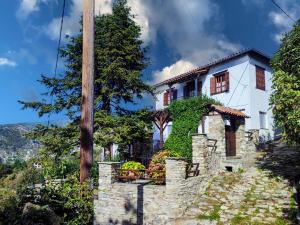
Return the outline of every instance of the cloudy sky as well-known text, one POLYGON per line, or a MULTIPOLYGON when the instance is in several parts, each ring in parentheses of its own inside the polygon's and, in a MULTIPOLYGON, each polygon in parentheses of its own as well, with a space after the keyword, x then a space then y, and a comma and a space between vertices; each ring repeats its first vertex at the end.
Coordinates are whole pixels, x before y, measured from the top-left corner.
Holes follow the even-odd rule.
MULTIPOLYGON (((136 21, 142 28, 141 38, 150 49, 149 56, 151 60, 151 64, 144 73, 144 79, 150 83, 155 83, 186 71, 215 59, 232 53, 245 48, 255 48, 271 56, 275 53, 280 44, 281 35, 291 29, 294 22, 272 4, 271 0, 128 0, 136 21)), ((41 74, 53 74, 56 55, 62 0, 1 0, 0 5, 1 12, 0 27, 1 31, 0 38, 0 94, 1 98, 0 119, 0 124, 6 123, 29 122, 44 122, 47 118, 38 118, 35 112, 29 110, 23 111, 17 100, 41 100, 40 94, 45 91, 37 81, 41 74)), ((64 35, 76 35, 79 29, 78 22, 80 18, 83 0, 67 0, 65 23, 63 31, 64 35)), ((293 18, 297 20, 300 16, 300 0, 277 0, 277 3, 293 18)), ((112 0, 96 0, 96 14, 111 13, 111 6, 112 0)), ((65 120, 61 115, 54 115, 50 118, 54 121, 65 120)), ((63 66, 59 66, 59 73, 63 70, 63 66)))

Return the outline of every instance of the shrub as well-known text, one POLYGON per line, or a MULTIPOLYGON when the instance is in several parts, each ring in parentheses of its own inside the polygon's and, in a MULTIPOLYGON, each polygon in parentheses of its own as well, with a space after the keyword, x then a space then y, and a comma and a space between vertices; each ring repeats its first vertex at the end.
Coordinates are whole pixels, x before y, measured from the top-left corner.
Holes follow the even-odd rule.
MULTIPOLYGON (((129 161, 125 163, 121 166, 122 171, 123 170, 145 170, 145 166, 138 162, 133 161, 129 161)), ((141 174, 141 172, 135 171, 123 171, 122 174, 122 176, 130 177, 134 177, 139 178, 141 174)))
POLYGON ((200 96, 182 100, 172 102, 168 108, 168 110, 171 114, 172 120, 173 122, 171 134, 170 134, 165 143, 164 148, 170 150, 172 153, 191 160, 192 156, 192 134, 196 133, 198 128, 200 119, 204 114, 208 113, 208 104, 219 104, 212 99, 205 96, 200 96))
MULTIPOLYGON (((41 188, 40 190, 28 187, 24 187, 19 189, 18 196, 20 198, 20 202, 22 206, 26 205, 29 202, 33 202, 37 207, 41 206, 40 210, 41 209, 47 209, 44 207, 49 206, 48 210, 53 210, 54 213, 61 218, 62 224, 69 225, 85 225, 92 224, 93 216, 93 192, 90 188, 88 183, 81 184, 78 180, 78 174, 67 176, 66 180, 61 183, 50 183, 45 187, 41 188)), ((37 221, 42 220, 44 215, 44 210, 39 211, 34 215, 30 215, 30 218, 33 218, 37 221)))
POLYGON ((149 174, 150 178, 158 180, 154 181, 156 184, 160 184, 164 183, 165 178, 166 174, 166 170, 165 167, 166 161, 165 161, 167 157, 177 157, 179 156, 175 154, 170 152, 171 151, 163 150, 165 151, 161 151, 153 155, 149 165, 149 174), (155 170, 159 170, 163 172, 155 172, 155 170))
POLYGON ((16 194, 13 190, 4 188, 0 188, 0 225, 9 224, 17 224, 20 218, 20 211, 18 210, 17 203, 17 198, 16 194))

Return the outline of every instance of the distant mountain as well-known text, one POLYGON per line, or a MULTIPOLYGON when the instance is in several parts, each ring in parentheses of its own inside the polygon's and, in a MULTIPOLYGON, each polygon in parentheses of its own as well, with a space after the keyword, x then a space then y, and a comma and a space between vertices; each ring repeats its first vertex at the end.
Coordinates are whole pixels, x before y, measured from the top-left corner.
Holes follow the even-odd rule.
POLYGON ((24 135, 29 132, 34 128, 35 124, 9 124, 7 125, 0 125, 0 162, 5 161, 9 158, 14 157, 20 158, 26 160, 28 159, 36 153, 39 147, 39 143, 35 141, 27 139, 24 135))

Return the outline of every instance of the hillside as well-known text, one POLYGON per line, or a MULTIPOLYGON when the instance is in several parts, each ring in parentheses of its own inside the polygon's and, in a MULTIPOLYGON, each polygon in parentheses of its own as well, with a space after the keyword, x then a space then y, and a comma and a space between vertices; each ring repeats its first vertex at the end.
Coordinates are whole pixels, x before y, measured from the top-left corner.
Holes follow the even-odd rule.
POLYGON ((34 128, 34 124, 10 124, 8 125, 0 125, 0 162, 6 160, 11 157, 16 157, 21 158, 25 160, 27 159, 34 154, 35 154, 39 146, 37 142, 30 140, 25 137, 25 134, 30 131, 34 128))

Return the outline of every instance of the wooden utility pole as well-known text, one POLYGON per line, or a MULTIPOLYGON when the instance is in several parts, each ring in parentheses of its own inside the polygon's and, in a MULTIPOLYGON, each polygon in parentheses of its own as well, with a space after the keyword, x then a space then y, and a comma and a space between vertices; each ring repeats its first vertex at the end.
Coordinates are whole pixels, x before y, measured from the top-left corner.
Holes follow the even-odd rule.
POLYGON ((92 166, 93 162, 93 121, 94 92, 94 0, 84 0, 83 17, 83 43, 82 66, 82 92, 81 113, 80 136, 80 183, 84 182, 86 179, 90 177, 90 170, 92 166))

